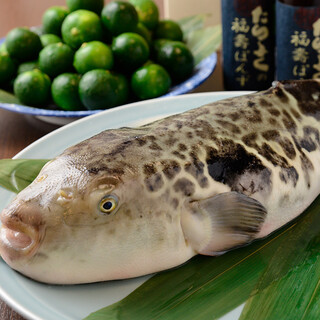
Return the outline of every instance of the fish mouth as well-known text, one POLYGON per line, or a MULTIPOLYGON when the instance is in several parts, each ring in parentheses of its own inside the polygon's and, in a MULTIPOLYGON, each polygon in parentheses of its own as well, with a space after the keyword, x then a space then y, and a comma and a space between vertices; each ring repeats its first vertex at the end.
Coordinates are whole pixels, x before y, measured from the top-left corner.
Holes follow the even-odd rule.
POLYGON ((23 223, 19 223, 15 222, 14 224, 8 223, 2 223, 0 230, 0 253, 2 258, 8 263, 18 259, 25 258, 29 258, 35 254, 40 244, 42 236, 42 232, 41 232, 34 227, 29 225, 24 225, 23 223))

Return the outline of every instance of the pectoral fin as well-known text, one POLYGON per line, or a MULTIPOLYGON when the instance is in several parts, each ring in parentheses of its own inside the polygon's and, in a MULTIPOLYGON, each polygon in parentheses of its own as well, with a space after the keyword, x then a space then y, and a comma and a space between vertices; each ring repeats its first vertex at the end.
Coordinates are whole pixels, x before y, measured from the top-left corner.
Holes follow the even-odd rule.
POLYGON ((236 192, 229 192, 220 194, 208 199, 190 202, 190 209, 182 215, 181 222, 182 228, 186 239, 196 252, 207 255, 216 255, 232 248, 244 245, 252 241, 260 229, 266 217, 267 212, 263 205, 258 201, 243 194, 236 192))

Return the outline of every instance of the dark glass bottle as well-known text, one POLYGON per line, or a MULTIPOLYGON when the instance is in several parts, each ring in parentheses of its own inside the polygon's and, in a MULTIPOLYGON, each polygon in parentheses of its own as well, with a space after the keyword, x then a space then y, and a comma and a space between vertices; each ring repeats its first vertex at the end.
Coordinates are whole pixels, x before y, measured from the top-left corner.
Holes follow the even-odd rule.
POLYGON ((277 0, 276 7, 276 36, 277 54, 276 63, 277 67, 276 78, 279 80, 320 78, 320 0, 277 0))
POLYGON ((223 38, 223 62, 224 82, 226 90, 262 90, 269 87, 274 79, 274 52, 275 48, 274 25, 274 5, 275 1, 269 0, 221 0, 222 10, 223 38))

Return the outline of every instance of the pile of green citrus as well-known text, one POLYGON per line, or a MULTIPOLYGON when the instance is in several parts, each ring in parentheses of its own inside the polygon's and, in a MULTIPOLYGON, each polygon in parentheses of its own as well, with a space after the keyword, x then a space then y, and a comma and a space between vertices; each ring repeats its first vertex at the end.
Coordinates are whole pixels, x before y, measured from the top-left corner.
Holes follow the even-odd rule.
POLYGON ((56 105, 65 110, 104 109, 123 104, 134 99, 147 99, 161 96, 167 92, 172 83, 179 83, 192 75, 194 60, 191 52, 183 41, 183 34, 178 24, 171 20, 159 20, 158 8, 152 0, 113 1, 104 6, 104 0, 66 0, 67 7, 55 6, 45 11, 42 22, 42 31, 40 35, 26 28, 15 28, 8 33, 5 43, 0 47, 0 86, 7 89, 12 85, 14 93, 23 104, 42 107, 49 104, 52 98, 56 105))

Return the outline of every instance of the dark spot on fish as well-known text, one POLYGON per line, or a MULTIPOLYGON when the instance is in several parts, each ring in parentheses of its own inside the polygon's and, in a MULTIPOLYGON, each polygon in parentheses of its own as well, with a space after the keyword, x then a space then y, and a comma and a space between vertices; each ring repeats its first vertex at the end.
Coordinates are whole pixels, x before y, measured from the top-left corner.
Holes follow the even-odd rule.
POLYGON ((296 135, 292 135, 292 137, 296 146, 296 147, 301 154, 301 150, 303 147, 306 151, 311 152, 317 149, 318 148, 316 147, 320 145, 320 142, 319 131, 315 128, 308 126, 307 126, 303 128, 303 130, 304 134, 302 138, 297 137, 296 135))
POLYGON ((148 177, 150 177, 150 176, 155 174, 157 171, 154 165, 152 164, 145 164, 143 169, 143 173, 148 177))
POLYGON ((262 122, 261 112, 256 108, 252 108, 254 109, 247 110, 249 111, 244 114, 245 116, 246 122, 251 123, 257 123, 262 122))
POLYGON ((180 143, 178 147, 180 152, 181 150, 182 152, 187 150, 187 148, 185 144, 180 143))
POLYGON ((293 159, 295 158, 296 154, 294 147, 290 140, 286 137, 281 137, 279 132, 276 130, 269 130, 264 132, 263 131, 262 136, 268 141, 274 141, 278 143, 282 148, 288 158, 293 159))
POLYGON ((98 174, 98 172, 102 169, 94 167, 92 168, 88 168, 87 170, 89 174, 98 174))
POLYGON ((145 136, 145 140, 146 139, 150 141, 153 142, 157 139, 156 138, 154 135, 147 135, 149 136, 145 136))
POLYGON ((263 132, 262 135, 267 141, 277 141, 280 135, 278 131, 276 130, 270 130, 263 132))
POLYGON ((138 141, 139 146, 144 146, 147 142, 145 138, 143 137, 139 137, 137 138, 136 139, 137 143, 138 141))
POLYGON ((222 120, 218 120, 217 118, 216 122, 225 129, 230 131, 235 134, 240 134, 241 132, 240 128, 237 126, 227 121, 222 120))
POLYGON ((290 110, 292 114, 297 120, 301 120, 301 116, 295 109, 291 108, 290 110))
POLYGON ((295 187, 299 178, 299 175, 297 171, 294 167, 290 166, 292 167, 286 168, 282 168, 279 174, 280 180, 287 184, 290 180, 292 182, 294 187, 295 187))
POLYGON ((179 192, 186 196, 191 196, 195 191, 195 184, 186 178, 182 178, 177 180, 173 187, 176 192, 179 192))
POLYGON ((311 137, 307 137, 305 138, 300 140, 300 144, 301 148, 303 148, 309 152, 311 152, 315 150, 316 150, 317 147, 315 143, 312 139, 311 137))
POLYGON ((102 167, 95 167, 87 168, 88 173, 90 174, 97 175, 98 173, 103 171, 105 173, 109 175, 113 175, 120 176, 124 174, 124 170, 121 168, 109 168, 105 166, 100 166, 102 167))
POLYGON ((271 173, 260 175, 265 171, 263 170, 269 171, 255 155, 248 152, 246 150, 242 145, 236 143, 231 140, 227 139, 220 141, 224 148, 218 150, 209 146, 207 149, 207 157, 206 159, 210 176, 216 181, 229 185, 231 189, 236 191, 240 189, 239 182, 240 177, 246 172, 253 173, 259 175, 263 181, 261 184, 263 188, 268 188, 270 185, 270 177, 271 173))
POLYGON ((178 162, 174 161, 166 160, 168 161, 164 160, 166 161, 162 161, 161 163, 163 167, 163 172, 166 178, 170 180, 174 178, 181 170, 181 168, 178 162))
POLYGON ((191 132, 187 132, 186 136, 187 136, 188 139, 192 139, 193 137, 193 133, 191 132))
POLYGON ((240 113, 236 112, 228 114, 228 116, 231 120, 235 122, 240 119, 241 115, 240 113))
POLYGON ((149 147, 149 149, 154 150, 162 151, 163 150, 156 142, 152 142, 149 147))
POLYGON ((214 141, 215 138, 217 134, 217 132, 208 121, 200 120, 196 120, 191 123, 189 123, 189 127, 190 127, 195 130, 195 134, 202 139, 209 139, 214 141))
POLYGON ((174 137, 173 133, 172 135, 171 133, 169 137, 165 142, 165 144, 169 147, 171 147, 175 145, 176 142, 177 144, 178 139, 174 137))
POLYGON ((182 121, 178 121, 178 119, 175 123, 175 125, 177 129, 181 129, 183 125, 183 122, 182 121))
POLYGON ((108 156, 110 157, 120 154, 124 155, 123 154, 123 153, 128 147, 132 145, 133 141, 134 140, 124 140, 126 141, 121 141, 115 148, 108 153, 108 156))
POLYGON ((201 188, 205 188, 209 187, 209 181, 207 177, 206 176, 202 176, 199 180, 198 178, 199 185, 201 188))
POLYGON ((145 184, 148 190, 152 192, 155 192, 161 189, 164 184, 164 182, 160 173, 157 173, 145 179, 145 184))
POLYGON ((278 117, 280 115, 280 111, 274 108, 269 108, 267 109, 270 114, 276 117, 278 117))
POLYGON ((287 194, 284 194, 284 195, 280 197, 279 202, 279 206, 282 207, 290 200, 290 198, 289 194, 285 193, 287 194))
POLYGON ((253 133, 248 134, 242 137, 242 140, 247 146, 255 148, 257 147, 256 141, 257 137, 257 135, 254 131, 253 133))
POLYGON ((276 119, 274 118, 269 118, 269 123, 274 126, 278 125, 278 123, 276 119))
POLYGON ((273 93, 282 101, 280 102, 286 103, 290 100, 289 99, 287 95, 285 93, 283 89, 277 86, 277 87, 274 88, 273 93))
POLYGON ((190 153, 192 160, 192 162, 189 162, 185 164, 185 171, 194 177, 198 182, 200 186, 200 187, 204 188, 208 187, 208 180, 204 175, 204 163, 200 161, 194 152, 192 152, 190 153))
POLYGON ((296 130, 297 126, 295 122, 288 112, 286 110, 282 110, 283 115, 283 119, 282 120, 284 124, 284 125, 288 131, 291 131, 296 132, 296 130))
POLYGON ((317 145, 318 147, 320 142, 319 135, 319 131, 315 128, 309 126, 305 126, 303 129, 304 135, 302 139, 300 141, 300 146, 309 152, 311 152, 317 149, 317 145))
POLYGON ((286 159, 280 155, 275 151, 273 149, 269 144, 265 143, 264 142, 260 148, 259 148, 258 152, 275 166, 279 166, 281 167, 288 168, 288 163, 286 159))
POLYGON ((312 116, 318 120, 320 120, 320 85, 317 81, 313 80, 305 80, 303 81, 284 81, 279 84, 279 86, 282 85, 286 91, 292 95, 297 101, 300 111, 304 114, 308 116, 312 116), (319 99, 315 99, 316 96, 319 99))
POLYGON ((182 154, 177 151, 173 151, 172 154, 180 159, 184 160, 185 159, 186 159, 185 155, 182 154))
POLYGON ((250 101, 249 100, 247 104, 249 108, 252 108, 256 106, 256 104, 254 102, 250 101))
POLYGON ((215 115, 216 117, 223 118, 226 116, 225 114, 220 112, 216 112, 215 115))
POLYGON ((302 150, 299 152, 301 153, 300 156, 301 167, 304 173, 308 188, 310 188, 310 171, 313 171, 314 169, 314 167, 311 161, 310 160, 302 150))
POLYGON ((297 135, 291 135, 295 145, 298 151, 301 153, 302 151, 300 143, 301 142, 297 140, 299 139, 295 136, 297 135))
POLYGON ((259 101, 262 107, 269 107, 273 105, 268 101, 263 98, 261 98, 260 101, 259 101))
POLYGON ((286 137, 283 138, 278 141, 278 142, 282 148, 286 155, 289 159, 294 159, 296 156, 296 152, 294 147, 291 141, 286 137))

